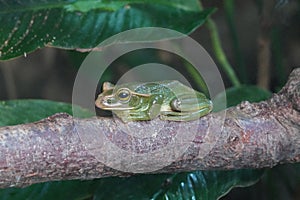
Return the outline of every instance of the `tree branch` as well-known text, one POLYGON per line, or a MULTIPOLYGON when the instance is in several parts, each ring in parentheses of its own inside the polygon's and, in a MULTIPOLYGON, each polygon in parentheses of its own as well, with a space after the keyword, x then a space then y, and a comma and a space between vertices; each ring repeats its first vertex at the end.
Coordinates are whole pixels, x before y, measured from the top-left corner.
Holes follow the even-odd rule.
POLYGON ((120 120, 112 118, 103 118, 76 119, 66 114, 57 114, 38 122, 0 128, 0 187, 16 186, 21 187, 40 182, 60 180, 83 179, 89 179, 113 176, 129 176, 134 173, 129 173, 134 167, 138 172, 149 173, 172 173, 182 171, 222 169, 257 168, 272 167, 281 163, 300 162, 300 67, 292 72, 286 85, 278 94, 274 94, 271 99, 258 103, 244 102, 237 106, 229 108, 225 111, 210 114, 195 121, 185 122, 162 121, 158 119, 149 121, 133 122, 124 125, 120 120), (192 130, 196 131, 184 151, 176 152, 186 145, 192 130), (171 143, 174 154, 170 151, 162 151, 171 143), (172 144, 176 135, 180 135, 181 139, 172 144), (223 122, 221 116, 225 116, 224 125, 220 126, 223 122), (167 155, 171 155, 172 159, 166 159, 167 155), (111 143, 118 147, 113 149, 111 143), (122 167, 126 172, 121 172, 122 167), (134 131, 130 132, 132 126, 134 131), (155 171, 150 171, 156 167, 155 171))

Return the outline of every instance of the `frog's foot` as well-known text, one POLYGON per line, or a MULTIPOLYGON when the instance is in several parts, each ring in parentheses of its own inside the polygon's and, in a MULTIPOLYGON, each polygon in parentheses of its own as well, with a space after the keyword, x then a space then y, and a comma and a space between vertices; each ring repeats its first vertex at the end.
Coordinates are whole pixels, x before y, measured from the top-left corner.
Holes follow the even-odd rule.
POLYGON ((160 118, 160 119, 164 120, 175 121, 189 121, 198 119, 203 116, 208 114, 212 110, 209 108, 205 108, 192 112, 175 112, 169 111, 161 113, 160 118))

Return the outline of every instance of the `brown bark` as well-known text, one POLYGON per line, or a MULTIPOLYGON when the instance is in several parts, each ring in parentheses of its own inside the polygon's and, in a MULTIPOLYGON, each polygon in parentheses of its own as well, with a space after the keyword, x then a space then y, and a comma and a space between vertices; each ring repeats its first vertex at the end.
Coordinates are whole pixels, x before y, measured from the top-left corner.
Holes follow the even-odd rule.
POLYGON ((157 120, 137 122, 132 122, 128 124, 122 124, 119 120, 111 118, 103 118, 75 119, 66 114, 57 114, 38 122, 0 128, 0 187, 16 186, 21 187, 40 182, 59 180, 82 179, 89 179, 113 176, 129 176, 133 173, 119 171, 111 168, 117 163, 124 164, 125 168, 129 166, 138 166, 141 173, 145 167, 145 173, 172 173, 182 171, 222 169, 257 168, 272 167, 281 163, 291 163, 300 161, 300 67, 290 75, 289 80, 284 88, 270 99, 259 103, 244 102, 237 106, 227 109, 223 127, 219 126, 226 111, 210 114, 195 121, 185 122, 173 122, 157 120), (151 159, 147 159, 147 154, 162 149, 170 143, 176 134, 181 134, 182 140, 178 140, 173 146, 174 152, 185 145, 184 140, 185 134, 188 138, 191 130, 197 130, 186 150, 176 157, 171 164, 165 163, 165 156, 158 152, 151 155, 151 159), (103 142, 107 140, 132 155, 132 160, 128 160, 128 157, 119 156, 114 160, 106 159, 107 152, 113 155, 118 155, 115 150, 103 142), (137 132, 131 135, 126 134, 125 129, 131 126, 135 127, 137 132), (148 135, 152 126, 153 129, 160 128, 156 134, 148 135), (152 172, 148 166, 163 166, 152 172), (137 163, 133 155, 140 156, 137 163))

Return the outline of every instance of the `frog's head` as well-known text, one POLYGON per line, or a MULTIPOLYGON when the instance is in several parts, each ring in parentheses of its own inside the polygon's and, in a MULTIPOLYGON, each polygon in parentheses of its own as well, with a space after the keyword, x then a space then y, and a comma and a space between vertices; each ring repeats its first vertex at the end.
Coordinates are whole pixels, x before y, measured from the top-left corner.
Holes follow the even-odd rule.
POLYGON ((127 87, 123 87, 121 86, 118 88, 113 84, 109 82, 104 82, 102 87, 103 93, 99 94, 95 102, 95 105, 99 108, 103 109, 104 110, 131 110, 136 109, 141 106, 142 102, 141 100, 144 98, 147 98, 151 95, 145 94, 137 93, 133 91, 127 87))

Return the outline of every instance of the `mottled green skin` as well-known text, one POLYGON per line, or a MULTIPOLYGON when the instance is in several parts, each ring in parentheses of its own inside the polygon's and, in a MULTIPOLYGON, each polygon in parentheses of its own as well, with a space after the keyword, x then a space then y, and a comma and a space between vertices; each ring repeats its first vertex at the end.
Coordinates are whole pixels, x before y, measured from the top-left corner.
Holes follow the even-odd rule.
POLYGON ((111 84, 109 88, 103 86, 104 90, 98 97, 95 103, 97 107, 107 110, 111 110, 125 122, 139 120, 150 120, 159 116, 162 120, 185 121, 194 120, 211 112, 212 108, 212 103, 205 95, 190 88, 177 81, 171 80, 170 81, 166 81, 143 83, 128 83, 116 86, 111 84), (121 101, 118 95, 118 91, 123 91, 123 89, 130 92, 131 96, 127 101, 121 101), (181 105, 177 103, 181 101, 181 105))

